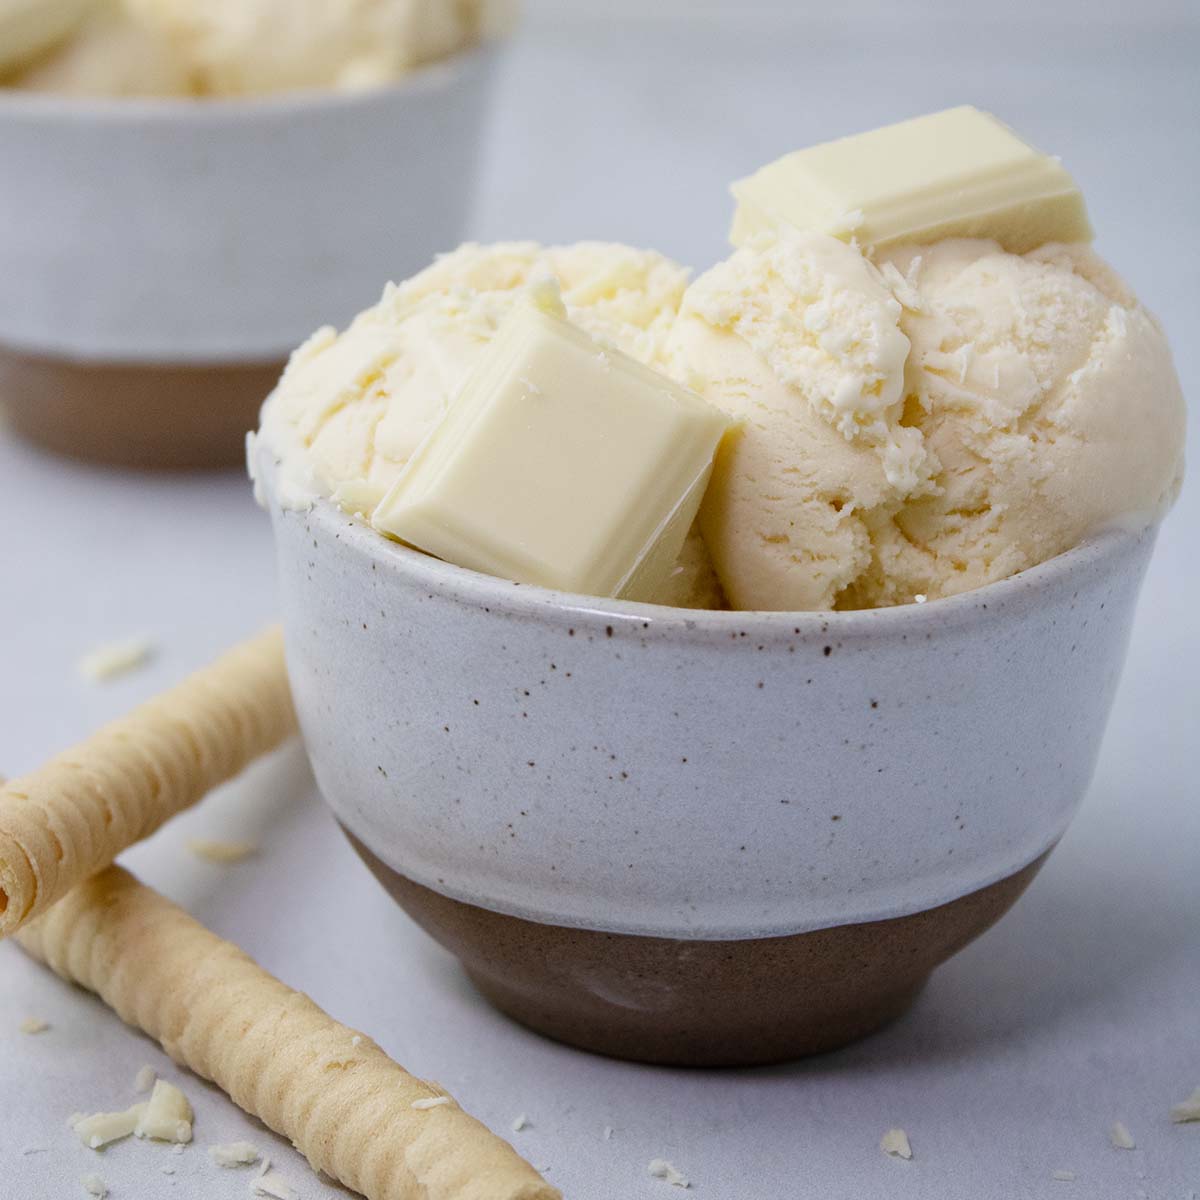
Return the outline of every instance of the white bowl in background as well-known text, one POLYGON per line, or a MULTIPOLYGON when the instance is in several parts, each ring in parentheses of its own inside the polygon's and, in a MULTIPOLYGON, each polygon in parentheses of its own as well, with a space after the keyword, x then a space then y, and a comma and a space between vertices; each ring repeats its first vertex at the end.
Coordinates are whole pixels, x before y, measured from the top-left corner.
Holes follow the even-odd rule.
MULTIPOLYGON (((461 239, 473 196, 478 154, 498 48, 491 42, 422 68, 395 85, 357 93, 305 92, 258 99, 96 99, 0 91, 0 391, 19 430, 67 451, 120 461, 121 439, 153 440, 170 460, 172 435, 195 444, 182 457, 203 457, 204 430, 187 424, 197 408, 213 417, 218 456, 235 462, 242 448, 219 410, 236 409, 236 435, 253 425, 253 413, 290 350, 324 322, 346 322, 386 280, 406 277, 461 239)), ((154 458, 153 448, 131 448, 133 462, 154 458)))

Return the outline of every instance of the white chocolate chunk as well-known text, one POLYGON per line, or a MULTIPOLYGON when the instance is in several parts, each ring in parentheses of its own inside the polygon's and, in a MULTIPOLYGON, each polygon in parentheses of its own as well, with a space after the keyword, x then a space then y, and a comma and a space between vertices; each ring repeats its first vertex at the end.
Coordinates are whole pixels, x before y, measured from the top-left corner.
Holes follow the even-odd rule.
POLYGON ((193 1113, 190 1103, 178 1088, 164 1080, 159 1079, 155 1082, 153 1090, 134 1131, 137 1137, 183 1144, 191 1142, 193 1113))
POLYGON ((708 481, 716 448, 730 419, 664 375, 611 348, 604 348, 570 322, 529 304, 519 304, 504 321, 468 380, 374 512, 373 525, 383 532, 452 563, 501 578, 591 595, 652 599, 673 568, 708 481))
POLYGON ((1086 242, 1093 237, 1082 194, 1059 160, 1040 153, 993 116, 966 105, 793 152, 732 186, 738 204, 730 237, 737 247, 764 233, 796 229, 826 234, 874 248, 902 242, 931 242, 952 237, 991 238, 1013 253, 1024 253, 1050 242, 1086 242))
POLYGON ((1056 1181, 1068 1182, 1076 1180, 1076 1175, 1074 1171, 1063 1169, 1056 1169, 1051 1173, 1051 1178, 1056 1181))
POLYGON ((21 1032, 28 1035, 36 1035, 45 1032, 51 1028, 50 1024, 40 1017, 32 1016, 24 1019, 19 1026, 21 1032))
POLYGON ((532 1125, 525 1113, 522 1113, 517 1116, 511 1123, 511 1127, 514 1132, 520 1132, 532 1125))
POLYGON ((909 1160, 913 1157, 910 1141, 905 1131, 899 1128, 890 1128, 883 1136, 880 1142, 880 1148, 883 1153, 889 1156, 909 1160))
POLYGON ((410 1107, 416 1110, 426 1110, 451 1104, 452 1100, 450 1096, 443 1095, 430 1098, 424 1098, 415 1100, 411 1102, 410 1107))
POLYGON ((149 1093, 153 1088, 157 1077, 154 1069, 148 1065, 143 1065, 136 1074, 134 1081, 134 1090, 138 1093, 149 1093))
POLYGON ((672 1164, 668 1161, 663 1159, 654 1159, 649 1163, 647 1168, 648 1174, 671 1185, 685 1189, 690 1188, 690 1181, 672 1164))
POLYGON ((253 1144, 246 1141, 239 1141, 228 1144, 208 1146, 208 1152, 209 1156, 217 1166, 224 1168, 232 1168, 251 1165, 259 1160, 259 1151, 253 1144))
POLYGON ((134 1133, 147 1105, 143 1102, 121 1112, 102 1112, 89 1115, 78 1115, 70 1123, 82 1144, 94 1150, 98 1150, 111 1143, 129 1136, 134 1133))
POLYGON ((1196 1087, 1188 1098, 1172 1106, 1170 1110, 1170 1117, 1173 1123, 1183 1123, 1200 1121, 1200 1087, 1196 1087))
POLYGON ((1127 1127, 1121 1121, 1114 1121, 1110 1130, 1110 1140, 1113 1147, 1118 1149, 1131 1150, 1136 1148, 1136 1143, 1127 1127))
POLYGON ((85 1192, 98 1200, 103 1200, 108 1194, 108 1190, 104 1180, 95 1173, 90 1173, 81 1177, 80 1182, 85 1192))
POLYGON ((83 677, 92 682, 105 682, 135 670, 149 662, 154 652, 154 645, 148 638, 140 637, 99 645, 79 659, 78 668, 83 677))

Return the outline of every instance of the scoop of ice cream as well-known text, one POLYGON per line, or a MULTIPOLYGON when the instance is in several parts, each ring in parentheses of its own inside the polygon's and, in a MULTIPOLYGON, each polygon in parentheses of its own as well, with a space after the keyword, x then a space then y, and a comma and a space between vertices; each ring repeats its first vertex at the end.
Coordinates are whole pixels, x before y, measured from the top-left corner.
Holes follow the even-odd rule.
POLYGON ((64 40, 81 25, 94 5, 94 0, 0 0, 0 77, 30 65, 39 57, 64 40))
POLYGON ((870 564, 871 544, 860 510, 893 507, 928 483, 928 463, 919 434, 903 425, 905 365, 910 345, 899 327, 901 307, 883 277, 855 248, 826 235, 806 234, 778 240, 760 239, 700 277, 687 292, 666 353, 672 372, 695 390, 742 421, 721 450, 701 514, 701 526, 725 594, 735 608, 794 610, 832 608, 834 598, 870 564))
MULTIPOLYGON (((479 360, 503 318, 535 282, 556 278, 568 317, 594 337, 646 363, 657 363, 687 283, 686 270, 660 255, 620 245, 589 243, 547 248, 528 242, 461 246, 403 284, 388 286, 380 303, 360 314, 342 334, 323 328, 297 350, 263 410, 260 436, 279 462, 274 485, 283 503, 305 506, 316 496, 331 497, 346 510, 369 518, 418 445, 439 420, 479 360)), ((720 595, 702 541, 693 535, 670 582, 665 603, 720 606, 720 595)))
POLYGON ((907 384, 910 417, 936 466, 935 489, 911 498, 894 514, 864 513, 873 546, 872 563, 840 599, 844 607, 870 607, 956 593, 1007 577, 1069 549, 1089 534, 1122 517, 1151 518, 1173 501, 1182 480, 1185 406, 1164 333, 1114 273, 1087 246, 1045 246, 1021 257, 1005 253, 992 242, 973 240, 897 249, 879 258, 884 271, 913 281, 900 324, 912 343, 907 384))
POLYGON ((170 36, 194 67, 202 92, 219 95, 250 95, 311 88, 356 89, 390 83, 416 66, 445 57, 469 44, 481 30, 483 0, 128 0, 138 17, 170 36))
POLYGON ((22 89, 67 94, 98 96, 185 96, 195 92, 192 68, 176 43, 155 25, 135 18, 124 5, 114 2, 99 4, 72 37, 45 58, 13 80, 13 85, 22 89))
POLYGON ((726 595, 736 608, 815 610, 883 605, 952 594, 1011 575, 1069 548, 1107 522, 1131 513, 1153 514, 1174 496, 1180 476, 1184 405, 1161 329, 1100 260, 1083 247, 1047 247, 1018 257, 985 240, 960 240, 918 248, 895 248, 872 265, 855 248, 817 234, 754 243, 700 278, 688 290, 667 353, 674 374, 744 422, 722 453, 701 514, 702 529, 726 595))

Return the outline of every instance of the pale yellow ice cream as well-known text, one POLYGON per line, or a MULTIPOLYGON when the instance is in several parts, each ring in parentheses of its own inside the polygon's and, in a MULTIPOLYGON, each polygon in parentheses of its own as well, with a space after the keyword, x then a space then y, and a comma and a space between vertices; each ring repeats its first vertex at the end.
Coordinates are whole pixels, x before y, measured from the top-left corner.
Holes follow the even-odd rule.
MULTIPOLYGON (((359 315, 341 335, 330 327, 319 331, 295 352, 276 390, 264 406, 259 436, 277 459, 275 490, 285 504, 305 506, 318 496, 330 497, 347 511, 369 518, 412 454, 439 419, 477 363, 501 321, 529 285, 548 276, 558 280, 568 317, 592 336, 648 364, 657 364, 687 283, 687 271, 659 254, 619 245, 590 243, 548 248, 525 242, 485 246, 466 244, 401 285, 389 286, 379 304, 359 315)), ((668 584, 663 602, 702 606, 718 606, 721 596, 699 537, 692 535, 668 584)))
POLYGON ((94 0, 0 0, 0 78, 27 67, 67 38, 82 24, 94 6, 94 0))
POLYGON ((737 609, 813 610, 884 605, 949 595, 1009 576, 1070 548, 1106 523, 1131 514, 1155 515, 1175 495, 1181 477, 1184 407, 1162 330, 1107 267, 1086 247, 1049 246, 1018 257, 984 240, 952 240, 918 248, 895 247, 871 263, 854 247, 820 233, 758 240, 696 280, 685 297, 666 355, 676 376, 743 421, 741 433, 727 444, 706 498, 700 524, 726 595, 737 609))
POLYGON ((15 82, 22 89, 70 95, 121 97, 146 96, 185 96, 195 93, 196 81, 192 65, 177 44, 161 29, 132 15, 126 4, 115 2, 94 4, 92 13, 70 39, 25 72, 15 82))
POLYGON ((93 95, 259 95, 302 89, 358 90, 394 82, 418 66, 455 54, 504 23, 505 5, 498 0, 90 0, 0 0, 0 47, 11 32, 12 52, 0 48, 0 69, 11 59, 12 86, 93 95))
POLYGON ((396 79, 418 65, 440 59, 466 46, 477 33, 480 5, 459 0, 129 0, 137 13, 172 37, 195 67, 202 92, 219 95, 250 95, 311 88, 351 89, 380 85, 396 79))

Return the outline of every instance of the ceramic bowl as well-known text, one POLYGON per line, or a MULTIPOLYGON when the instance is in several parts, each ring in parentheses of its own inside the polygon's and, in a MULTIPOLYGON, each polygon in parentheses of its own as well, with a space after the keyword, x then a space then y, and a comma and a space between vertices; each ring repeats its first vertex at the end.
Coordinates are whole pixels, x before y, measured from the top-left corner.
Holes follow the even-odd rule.
POLYGON ((353 94, 314 92, 252 100, 86 99, 0 90, 0 281, 0 394, 14 429, 46 447, 80 457, 137 466, 190 466, 240 462, 244 437, 291 349, 323 323, 347 321, 385 278, 405 278, 461 238, 472 196, 477 154, 498 46, 490 43, 419 70, 395 86, 353 94))
POLYGON ((289 669, 309 755, 320 789, 371 869, 417 922, 457 955, 480 990, 509 1015, 554 1038, 619 1057, 683 1065, 773 1062, 836 1047, 870 1032, 904 1011, 934 968, 997 920, 1021 893, 1066 828, 1090 781, 1155 529, 1116 529, 1021 575, 962 596, 899 608, 836 614, 703 612, 567 595, 478 575, 395 545, 323 501, 308 511, 282 508, 273 497, 269 454, 258 460, 274 525, 289 669))

